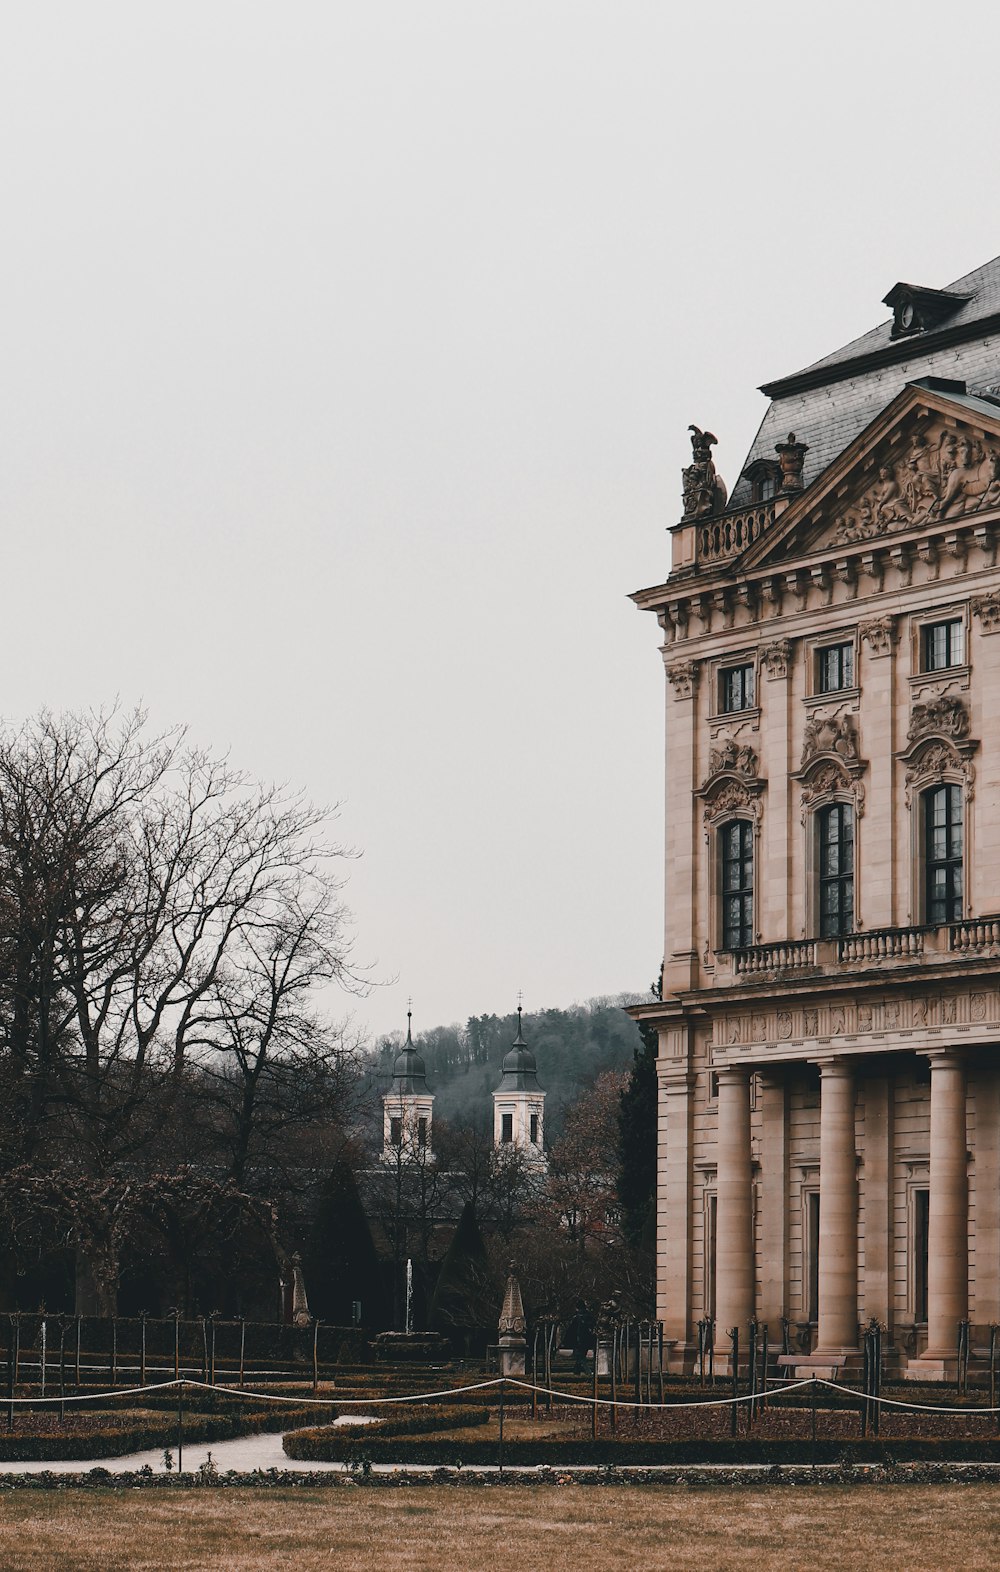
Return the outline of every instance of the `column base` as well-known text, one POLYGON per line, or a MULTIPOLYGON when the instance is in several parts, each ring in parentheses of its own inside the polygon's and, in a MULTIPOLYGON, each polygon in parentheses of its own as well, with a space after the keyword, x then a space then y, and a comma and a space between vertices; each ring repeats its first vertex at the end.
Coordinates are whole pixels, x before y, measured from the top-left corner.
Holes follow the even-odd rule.
POLYGON ((905 1381, 918 1382, 955 1382, 958 1375, 958 1364, 957 1353, 944 1353, 928 1350, 919 1357, 909 1359, 901 1375, 905 1381))

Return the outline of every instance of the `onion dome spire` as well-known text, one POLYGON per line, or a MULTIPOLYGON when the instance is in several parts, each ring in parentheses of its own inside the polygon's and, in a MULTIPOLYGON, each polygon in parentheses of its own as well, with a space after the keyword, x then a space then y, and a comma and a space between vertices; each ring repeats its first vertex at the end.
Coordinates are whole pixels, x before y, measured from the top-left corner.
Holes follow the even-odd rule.
POLYGON ((537 1067, 534 1054, 524 1041, 522 1033, 522 1006, 518 1004, 518 1029, 513 1045, 504 1057, 502 1064, 502 1078, 496 1091, 541 1091, 537 1077, 537 1067))
POLYGON ((412 1011, 408 1009, 407 1014, 408 1024, 406 1042, 397 1054, 393 1064, 392 1081, 392 1094, 427 1094, 425 1063, 412 1042, 412 1011))

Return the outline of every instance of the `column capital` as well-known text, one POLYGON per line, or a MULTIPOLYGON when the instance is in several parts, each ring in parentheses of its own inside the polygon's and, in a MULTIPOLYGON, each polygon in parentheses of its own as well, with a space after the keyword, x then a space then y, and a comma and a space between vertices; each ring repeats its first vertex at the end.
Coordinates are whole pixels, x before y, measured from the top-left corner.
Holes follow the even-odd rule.
POLYGON ((735 1065, 724 1065, 714 1069, 720 1085, 735 1085, 744 1084, 749 1086, 749 1080, 755 1068, 750 1065, 739 1064, 735 1065))
POLYGON ((815 1058, 811 1058, 809 1062, 818 1068, 823 1079, 846 1078, 853 1078, 856 1070, 856 1062, 853 1058, 842 1055, 830 1055, 815 1058))
POLYGON ((916 1050, 919 1056, 925 1058, 929 1063, 932 1070, 936 1068, 957 1068, 964 1067, 965 1061, 965 1053, 964 1048, 956 1046, 943 1046, 916 1050))

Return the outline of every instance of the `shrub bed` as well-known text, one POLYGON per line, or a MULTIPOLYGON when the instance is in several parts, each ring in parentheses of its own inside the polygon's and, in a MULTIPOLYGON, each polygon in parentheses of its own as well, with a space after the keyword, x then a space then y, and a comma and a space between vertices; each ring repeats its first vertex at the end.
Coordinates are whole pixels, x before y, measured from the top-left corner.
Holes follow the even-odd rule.
MULTIPOLYGON (((666 1466, 690 1464, 730 1464, 805 1465, 816 1463, 873 1464, 915 1461, 954 1462, 1000 1462, 1000 1440, 959 1440, 920 1438, 895 1440, 817 1441, 814 1455, 810 1444, 801 1440, 765 1441, 750 1439, 664 1442, 563 1439, 557 1436, 549 1440, 504 1440, 504 1463, 510 1466, 666 1466)), ((309 1430, 285 1437, 284 1450, 288 1456, 314 1461, 368 1462, 372 1464, 495 1465, 499 1459, 497 1437, 469 1440, 440 1435, 392 1437, 377 1433, 340 1439, 336 1432, 309 1430), (327 1438, 310 1450, 298 1450, 307 1437, 327 1438)))
MULTIPOLYGON (((176 1445, 178 1426, 176 1414, 147 1412, 140 1415, 121 1415, 118 1422, 112 1424, 110 1414, 95 1414, 91 1427, 53 1428, 0 1431, 0 1462, 51 1461, 123 1456, 133 1452, 176 1445)), ((185 1413, 183 1423, 184 1443, 212 1442, 231 1439, 247 1434, 282 1430, 290 1423, 301 1423, 315 1417, 315 1409, 284 1409, 281 1413, 271 1408, 265 1410, 245 1410, 240 1414, 211 1414, 197 1411, 185 1413)))
POLYGON ((377 1435, 378 1443, 392 1444, 393 1438, 413 1437, 428 1432, 438 1432, 488 1424, 491 1412, 485 1407, 474 1408, 464 1405, 459 1408, 436 1406, 422 1409, 410 1414, 397 1414, 380 1422, 376 1431, 367 1424, 327 1426, 299 1430, 284 1436, 283 1449, 288 1456, 307 1461, 342 1461, 355 1459, 358 1452, 358 1442, 362 1441, 367 1454, 369 1438, 377 1435))

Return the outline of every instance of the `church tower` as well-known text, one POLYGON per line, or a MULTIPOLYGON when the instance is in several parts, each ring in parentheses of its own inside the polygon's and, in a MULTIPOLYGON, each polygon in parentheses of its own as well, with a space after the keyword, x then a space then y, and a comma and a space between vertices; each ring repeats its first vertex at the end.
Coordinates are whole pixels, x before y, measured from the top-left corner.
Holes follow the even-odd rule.
POLYGON ((391 1088, 383 1097, 384 1121, 384 1138, 383 1159, 396 1162, 401 1152, 432 1160, 431 1142, 433 1095, 428 1089, 424 1062, 413 1044, 411 1030, 412 1012, 408 1011, 407 1040, 394 1059, 391 1088))
POLYGON ((545 1094, 538 1082, 535 1056, 523 1040, 521 1022, 522 1010, 519 1004, 517 1037, 503 1060, 501 1081, 493 1094, 494 1108, 494 1143, 497 1148, 513 1145, 521 1149, 531 1161, 544 1165, 543 1120, 545 1094))

